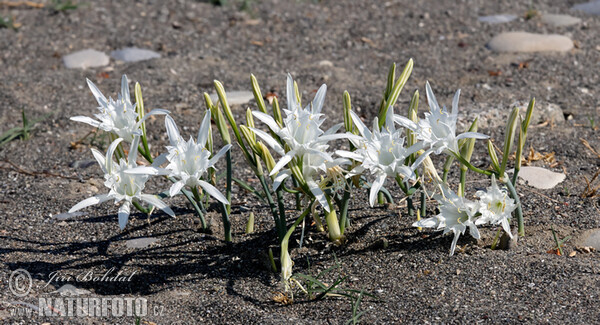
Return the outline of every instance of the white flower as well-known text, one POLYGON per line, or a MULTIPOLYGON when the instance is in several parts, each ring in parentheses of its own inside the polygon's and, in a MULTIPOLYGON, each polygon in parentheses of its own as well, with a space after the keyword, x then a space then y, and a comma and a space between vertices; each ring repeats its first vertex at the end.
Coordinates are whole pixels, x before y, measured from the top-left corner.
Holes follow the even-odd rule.
POLYGON ((487 139, 489 136, 475 132, 466 132, 456 136, 456 127, 460 89, 455 94, 452 104, 452 112, 448 113, 446 107, 440 108, 438 103, 428 82, 426 84, 426 92, 430 109, 430 113, 425 113, 425 118, 418 121, 417 138, 425 143, 435 154, 439 154, 445 150, 449 150, 459 154, 458 140, 465 138, 487 139))
POLYGON ((479 203, 479 212, 481 213, 481 217, 476 221, 476 225, 480 225, 489 222, 495 225, 500 224, 506 233, 512 238, 512 234, 509 222, 512 213, 517 207, 514 200, 510 198, 505 190, 499 188, 494 175, 492 175, 492 183, 491 187, 488 187, 486 191, 477 191, 476 196, 480 198, 479 203))
POLYGON ((99 105, 98 109, 101 113, 93 115, 100 121, 84 116, 80 116, 70 117, 71 120, 85 123, 101 129, 105 131, 114 133, 127 142, 131 142, 135 136, 142 136, 141 124, 144 120, 151 115, 163 114, 168 114, 168 111, 160 109, 155 109, 145 114, 143 118, 138 121, 138 114, 136 111, 137 104, 131 104, 131 102, 127 76, 123 74, 121 82, 121 91, 116 102, 111 98, 107 99, 95 85, 88 79, 86 79, 89 87, 97 101, 99 105))
POLYGON ((329 154, 323 151, 319 150, 319 146, 327 142, 336 139, 347 138, 350 136, 343 134, 334 134, 342 125, 341 123, 334 126, 325 132, 320 128, 324 121, 323 115, 321 111, 325 99, 326 89, 326 85, 321 86, 311 104, 302 109, 296 98, 294 87, 294 83, 292 78, 288 73, 287 82, 287 94, 288 108, 283 110, 286 116, 283 120, 284 125, 281 128, 276 121, 270 116, 261 112, 253 112, 253 115, 267 125, 289 149, 286 151, 282 145, 269 134, 259 129, 252 128, 253 131, 271 147, 282 156, 271 172, 271 176, 275 175, 295 157, 301 157, 306 153, 322 156, 326 161, 332 161, 333 159, 329 154))
POLYGON ((119 138, 112 142, 107 151, 105 157, 97 149, 91 149, 94 156, 100 165, 105 175, 105 186, 110 189, 109 193, 95 196, 84 200, 78 203, 69 210, 69 214, 92 205, 98 204, 108 200, 114 199, 116 203, 124 201, 121 205, 118 212, 119 225, 121 229, 124 229, 128 221, 131 205, 133 200, 146 202, 162 210, 171 216, 175 216, 172 210, 161 200, 157 196, 142 193, 149 176, 148 174, 131 174, 126 171, 136 168, 137 150, 139 143, 139 137, 135 137, 132 142, 127 161, 125 159, 121 159, 118 164, 113 161, 113 155, 118 145, 123 139, 119 138))
POLYGON ((360 174, 368 170, 375 178, 370 189, 369 202, 373 207, 378 193, 385 182, 387 177, 395 178, 400 175, 403 179, 414 179, 415 175, 414 171, 427 155, 421 155, 411 167, 404 164, 407 157, 423 148, 422 143, 418 143, 408 148, 404 148, 404 138, 402 135, 403 129, 396 129, 394 123, 395 121, 403 124, 408 127, 414 127, 414 123, 406 119, 395 118, 393 114, 393 107, 390 107, 387 113, 385 126, 380 131, 377 117, 373 122, 373 132, 369 131, 359 117, 353 112, 351 112, 352 119, 362 137, 358 140, 350 139, 358 149, 353 152, 339 150, 335 153, 343 157, 353 159, 362 163, 353 169, 350 174, 360 174))
POLYGON ((211 159, 211 153, 206 147, 207 140, 209 135, 211 119, 209 111, 207 111, 202 121, 196 142, 191 136, 187 142, 182 138, 174 121, 170 116, 166 116, 165 123, 167 132, 170 142, 170 146, 167 146, 168 153, 160 156, 156 158, 153 164, 154 167, 140 167, 130 172, 137 173, 145 173, 155 175, 166 175, 176 178, 178 181, 171 186, 169 192, 170 196, 177 195, 184 186, 191 188, 199 186, 206 192, 219 201, 225 204, 230 204, 225 196, 211 184, 201 179, 209 168, 213 167, 219 158, 225 154, 231 147, 231 144, 226 145, 215 155, 211 159), (166 162, 170 162, 164 169, 156 167, 161 165, 166 162))
POLYGON ((466 228, 469 227, 470 233, 474 238, 479 239, 480 235, 475 223, 475 219, 478 215, 478 204, 477 203, 458 196, 446 187, 442 187, 443 196, 435 195, 434 197, 440 204, 439 208, 440 213, 434 217, 423 219, 413 223, 413 227, 421 227, 443 229, 443 233, 454 232, 454 238, 451 247, 450 255, 453 255, 456 247, 457 241, 460 235, 465 233, 466 228))
MULTIPOLYGON (((332 183, 331 187, 335 192, 342 187, 346 187, 346 183, 341 166, 350 164, 349 159, 340 158, 329 160, 325 159, 322 155, 318 155, 310 153, 305 153, 301 158, 302 174, 311 193, 323 208, 329 213, 330 209, 329 204, 325 195, 324 190, 328 183, 332 183)), ((289 168, 278 172, 273 182, 274 190, 277 190, 282 183, 292 174, 289 168)), ((328 145, 322 145, 318 147, 322 152, 326 152, 328 145)))

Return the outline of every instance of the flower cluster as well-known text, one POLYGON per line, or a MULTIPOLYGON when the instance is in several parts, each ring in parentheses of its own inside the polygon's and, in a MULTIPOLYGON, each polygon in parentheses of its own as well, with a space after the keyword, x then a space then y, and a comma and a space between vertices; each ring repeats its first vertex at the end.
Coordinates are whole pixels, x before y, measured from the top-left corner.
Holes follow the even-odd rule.
POLYGON ((201 179, 208 171, 231 146, 226 146, 214 156, 205 147, 210 131, 210 114, 206 114, 199 131, 197 144, 192 138, 187 142, 183 141, 173 120, 166 110, 156 109, 146 114, 136 110, 138 103, 132 105, 127 78, 124 74, 121 81, 121 92, 118 96, 118 100, 107 99, 91 81, 86 80, 99 105, 100 114, 95 115, 101 122, 83 116, 71 117, 72 120, 86 123, 111 133, 116 138, 110 145, 105 156, 95 149, 90 149, 105 175, 105 186, 110 189, 109 193, 95 196, 84 200, 72 207, 69 212, 74 212, 89 206, 113 199, 118 203, 122 201, 118 214, 120 228, 124 229, 128 221, 132 204, 142 211, 149 211, 140 206, 141 201, 160 209, 171 216, 175 216, 174 212, 156 195, 142 193, 149 178, 153 175, 166 175, 176 180, 169 190, 170 197, 178 194, 185 185, 192 189, 199 185, 207 193, 222 202, 229 203, 224 195, 212 185, 201 179), (168 153, 161 155, 154 160, 152 166, 137 166, 137 160, 140 138, 145 136, 144 121, 147 117, 154 114, 166 115, 166 129, 172 146, 167 147, 168 153), (128 158, 124 158, 124 150, 121 145, 123 141, 130 141, 128 158), (116 152, 118 156, 118 164, 112 160, 116 152), (164 169, 158 166, 169 163, 164 169))
POLYGON ((479 201, 472 201, 462 197, 458 196, 447 187, 442 187, 443 195, 437 195, 433 197, 440 203, 439 207, 440 213, 433 217, 420 220, 414 223, 413 226, 430 228, 443 229, 443 233, 453 232, 454 236, 450 251, 450 255, 454 254, 457 242, 460 235, 465 233, 466 228, 468 227, 471 235, 476 239, 480 239, 480 234, 476 226, 488 223, 495 224, 501 224, 504 231, 512 238, 512 234, 509 223, 512 213, 516 208, 514 200, 508 197, 507 192, 498 186, 494 176, 492 176, 492 185, 485 191, 478 191, 476 195, 480 198, 479 201))
POLYGON ((413 64, 411 59, 397 79, 394 64, 389 72, 386 89, 370 130, 352 108, 349 92, 345 92, 343 98, 343 122, 324 130, 326 85, 322 85, 307 106, 301 106, 301 93, 291 75, 287 75, 286 90, 287 106, 281 110, 276 96, 268 110, 256 79, 252 75, 252 87, 257 110, 247 109, 244 124, 238 123, 229 105, 223 84, 214 81, 219 102, 213 103, 209 94, 203 93, 207 109, 201 121, 197 137, 183 138, 174 120, 166 110, 155 109, 145 114, 140 85, 136 84, 133 104, 126 76, 121 79, 121 91, 116 100, 106 98, 91 81, 87 82, 99 106, 95 118, 76 116, 72 120, 85 123, 110 133, 112 141, 105 155, 93 148, 92 153, 101 167, 109 193, 88 198, 75 205, 70 213, 112 199, 120 204, 118 214, 120 229, 125 228, 132 206, 149 215, 155 207, 174 217, 173 211, 157 196, 143 193, 150 176, 163 176, 172 182, 164 197, 183 194, 194 207, 204 229, 208 227, 203 215, 206 211, 204 204, 211 197, 218 201, 223 220, 225 241, 231 241, 230 205, 233 182, 266 203, 273 218, 281 249, 280 257, 282 277, 287 289, 292 278, 292 262, 288 249, 290 238, 297 226, 309 215, 313 217, 319 231, 327 229, 330 240, 337 244, 344 243, 344 232, 350 225, 348 206, 354 189, 368 188, 368 202, 371 207, 386 200, 392 202, 394 197, 386 187, 394 181, 403 193, 409 216, 417 219, 413 226, 421 228, 434 228, 454 235, 450 251, 453 256, 459 237, 467 231, 476 239, 481 236, 477 226, 488 224, 499 226, 512 238, 510 221, 517 218, 519 235, 523 233, 523 216, 515 185, 534 102, 530 102, 525 118, 519 120, 519 110, 515 108, 508 119, 502 155, 500 160, 492 143, 488 140, 489 168, 481 169, 470 163, 476 140, 490 138, 477 131, 477 118, 464 133, 457 134, 460 89, 455 93, 450 111, 439 104, 429 83, 424 84, 429 109, 421 119, 418 115, 419 92, 415 90, 406 117, 393 112, 396 102, 411 73, 413 64), (145 122, 150 115, 165 115, 165 126, 169 144, 163 154, 153 157, 149 148, 145 122), (261 188, 257 189, 234 176, 231 157, 232 139, 260 183, 261 188), (467 172, 476 172, 490 178, 491 186, 475 193, 477 200, 467 199, 466 192, 467 172), (225 193, 218 189, 215 164, 224 155, 227 164, 225 193), (287 217, 291 210, 285 203, 286 192, 294 195, 297 211, 302 211, 291 225, 287 217), (448 172, 456 161, 460 169, 458 189, 455 193, 448 181, 448 172), (509 180, 506 170, 516 137, 517 143, 513 178, 509 180), (219 150, 215 150, 211 122, 215 124, 225 145, 219 150), (436 200, 439 212, 433 217, 426 217, 428 197, 436 200), (439 177, 432 159, 435 155, 445 158, 443 177, 439 177), (331 141, 347 140, 347 149, 332 150, 331 141), (146 159, 147 164, 137 165, 138 153, 146 159), (416 194, 420 194, 420 209, 415 209, 416 194), (434 186, 426 190, 427 176, 431 178, 434 186), (254 119, 263 123, 266 127, 255 126, 254 119), (276 162, 271 151, 281 157, 276 162))

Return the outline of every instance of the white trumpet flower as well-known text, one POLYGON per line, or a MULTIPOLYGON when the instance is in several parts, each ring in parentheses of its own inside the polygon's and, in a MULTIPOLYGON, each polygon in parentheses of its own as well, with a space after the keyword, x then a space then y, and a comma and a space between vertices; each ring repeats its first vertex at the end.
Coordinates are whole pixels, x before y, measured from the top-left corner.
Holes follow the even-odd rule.
POLYGON ((145 114, 143 118, 139 119, 136 110, 137 103, 133 105, 131 101, 127 76, 123 75, 121 81, 121 91, 116 102, 111 98, 107 99, 95 85, 95 84, 86 78, 88 85, 99 105, 98 109, 100 113, 94 115, 98 120, 85 116, 79 116, 71 117, 70 120, 86 123, 94 127, 96 127, 108 132, 112 132, 121 138, 128 142, 132 142, 134 137, 142 135, 141 125, 148 116, 155 115, 164 115, 170 112, 162 109, 155 109, 145 114))
POLYGON ((373 122, 373 131, 371 132, 354 112, 351 112, 352 119, 362 137, 358 140, 352 138, 351 140, 358 149, 353 152, 339 150, 335 153, 342 157, 353 159, 362 163, 351 171, 349 175, 354 175, 369 171, 375 178, 370 189, 369 202, 372 207, 375 203, 376 197, 388 177, 395 178, 400 175, 404 180, 416 178, 414 171, 427 155, 420 155, 412 166, 405 165, 405 161, 407 157, 423 148, 423 143, 418 143, 408 148, 404 147, 404 138, 402 135, 403 129, 396 129, 393 122, 401 123, 408 127, 414 127, 411 121, 406 119, 410 124, 403 120, 393 116, 393 107, 390 107, 387 113, 385 126, 380 131, 377 117, 373 122))
POLYGON ((161 200, 156 196, 142 193, 149 176, 148 174, 130 174, 128 171, 136 168, 137 150, 139 143, 139 137, 135 136, 132 142, 130 150, 127 160, 121 159, 118 164, 113 161, 113 155, 118 145, 123 139, 119 138, 112 142, 107 151, 105 156, 97 150, 92 148, 92 153, 102 169, 105 175, 105 186, 110 189, 109 193, 95 196, 84 200, 78 203, 69 210, 69 214, 87 207, 113 199, 116 203, 124 201, 121 205, 118 212, 119 225, 121 229, 124 229, 128 221, 132 202, 137 201, 143 201, 160 209, 171 216, 175 216, 173 211, 161 200))
POLYGON ((517 208, 517 206, 512 198, 508 197, 508 193, 498 186, 494 175, 492 175, 492 183, 491 187, 488 187, 486 191, 477 191, 476 196, 480 198, 479 203, 479 212, 481 213, 481 217, 475 222, 478 225, 489 223, 496 225, 501 224, 504 231, 512 238, 512 234, 509 221, 510 221, 512 212, 517 208))
POLYGON ((478 203, 469 200, 463 197, 458 196, 447 187, 442 187, 443 195, 435 195, 434 197, 440 204, 439 208, 440 213, 434 217, 423 219, 413 223, 413 227, 418 227, 443 229, 443 233, 453 232, 454 236, 451 247, 450 253, 451 257, 454 253, 459 236, 465 232, 468 226, 470 233, 474 238, 479 239, 481 235, 476 227, 475 219, 478 215, 478 203))
POLYGON ((326 131, 321 130, 321 126, 324 122, 324 118, 321 112, 327 89, 326 85, 321 86, 311 104, 302 109, 296 98, 294 87, 294 83, 292 78, 288 73, 287 82, 287 92, 288 108, 283 110, 286 116, 283 120, 283 127, 280 127, 278 123, 270 116, 261 112, 254 111, 252 114, 259 120, 266 124, 281 140, 290 149, 286 151, 282 145, 269 134, 259 129, 251 128, 254 132, 279 154, 282 156, 273 169, 270 175, 275 175, 295 157, 301 157, 306 153, 322 156, 326 161, 331 161, 334 159, 328 154, 317 147, 327 142, 336 139, 347 138, 350 136, 343 134, 335 134, 343 124, 338 124, 326 131))
POLYGON ((211 153, 206 147, 211 125, 211 120, 210 113, 207 111, 202 121, 196 142, 192 137, 186 142, 181 136, 175 122, 170 116, 166 116, 165 123, 167 132, 170 142, 170 146, 167 146, 168 153, 157 157, 153 164, 155 167, 142 167, 130 172, 139 173, 146 173, 156 175, 167 175, 178 180, 170 188, 169 192, 170 196, 174 196, 180 192, 182 188, 186 186, 192 189, 199 186, 207 193, 219 201, 225 204, 229 204, 228 200, 219 190, 209 183, 200 178, 205 175, 209 168, 213 167, 220 157, 224 155, 231 147, 231 144, 226 145, 216 154, 211 159, 211 153), (168 161, 168 165, 164 169, 156 167, 168 161))
POLYGON ((458 140, 465 138, 487 139, 489 136, 475 132, 466 132, 456 136, 456 127, 458 111, 458 105, 460 94, 460 89, 455 94, 452 104, 452 110, 449 114, 445 106, 441 109, 428 82, 426 84, 426 92, 430 109, 430 113, 425 113, 425 118, 420 120, 416 131, 417 139, 422 140, 426 146, 428 146, 430 151, 435 152, 435 154, 439 154, 446 150, 449 150, 455 153, 459 153, 458 140))

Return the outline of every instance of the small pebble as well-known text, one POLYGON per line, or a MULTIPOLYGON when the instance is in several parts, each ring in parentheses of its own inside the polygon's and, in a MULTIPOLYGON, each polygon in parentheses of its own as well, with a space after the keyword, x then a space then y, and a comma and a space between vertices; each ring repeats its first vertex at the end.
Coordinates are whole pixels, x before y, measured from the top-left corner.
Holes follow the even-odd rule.
POLYGON ((567 52, 573 48, 573 41, 568 37, 555 34, 537 34, 522 32, 506 32, 493 37, 487 45, 492 50, 496 52, 567 52))
POLYGON ((496 24, 509 22, 514 20, 518 17, 517 16, 509 14, 502 14, 498 15, 482 16, 478 18, 478 21, 490 24, 496 24))
POLYGON ((581 23, 582 20, 579 18, 567 15, 544 14, 543 14, 541 18, 541 19, 543 23, 557 27, 564 27, 574 25, 581 23))
POLYGON ((138 238, 129 240, 125 243, 127 248, 143 248, 147 247, 153 243, 157 242, 158 238, 149 237, 145 237, 143 238, 138 238))
POLYGON ((110 56, 116 60, 127 62, 135 62, 153 59, 162 57, 159 53, 150 50, 137 48, 138 47, 127 47, 111 52, 110 56))
POLYGON ((586 3, 582 3, 575 5, 571 8, 572 10, 581 11, 582 11, 588 14, 595 15, 600 15, 600 1, 596 0, 597 1, 591 1, 586 3))
POLYGON ((66 68, 72 69, 77 68, 84 69, 97 67, 101 67, 105 66, 109 64, 109 57, 105 53, 91 49, 87 49, 80 51, 76 52, 63 56, 63 62, 66 68))
MULTIPOLYGON (((566 176, 564 173, 558 173, 548 170, 544 168, 531 166, 522 167, 518 175, 519 177, 526 181, 528 185, 540 189, 549 189, 553 188, 560 183, 565 180, 566 176)), ((600 241, 600 235, 599 238, 600 241)))

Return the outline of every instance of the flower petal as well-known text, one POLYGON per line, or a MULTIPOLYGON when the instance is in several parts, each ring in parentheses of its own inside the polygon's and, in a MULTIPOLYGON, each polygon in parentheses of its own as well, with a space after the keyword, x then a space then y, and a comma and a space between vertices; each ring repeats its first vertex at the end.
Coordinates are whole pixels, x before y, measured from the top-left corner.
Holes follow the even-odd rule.
POLYGON ((221 149, 217 154, 213 155, 213 156, 208 162, 208 167, 212 167, 220 157, 224 155, 232 146, 230 143, 222 148, 221 149))
POLYGON ((143 194, 141 194, 140 199, 160 209, 169 215, 173 217, 175 217, 175 215, 171 208, 166 205, 160 198, 155 195, 143 194))
POLYGON ((106 161, 104 155, 99 151, 93 148, 91 148, 92 154, 99 164, 104 174, 106 174, 108 173, 106 169, 106 161))
POLYGON ((270 176, 276 175, 279 171, 279 170, 287 165, 292 159, 294 157, 295 151, 290 151, 281 158, 276 164, 273 168, 269 175, 270 176))
POLYGON ((112 198, 112 197, 107 194, 103 194, 95 196, 83 200, 78 203, 69 210, 68 213, 72 213, 87 207, 93 205, 99 204, 108 200, 112 198))
POLYGON ((127 76, 124 74, 123 76, 122 74, 121 85, 121 93, 122 99, 126 102, 131 102, 127 76))
POLYGON ((395 123, 399 124, 400 126, 405 127, 413 131, 416 131, 418 125, 411 120, 403 116, 399 115, 394 115, 393 119, 395 123))
POLYGON ((76 117, 71 117, 70 120, 74 121, 81 122, 85 123, 97 128, 100 127, 101 123, 101 122, 95 120, 89 117, 83 116, 74 116, 76 117))
POLYGON ((471 223, 469 225, 469 231, 472 237, 476 239, 480 239, 481 238, 480 233, 475 224, 471 223))
POLYGON ((326 131, 324 132, 323 136, 327 135, 334 134, 345 124, 343 123, 339 123, 334 125, 326 131))
POLYGON ((106 98, 93 82, 86 78, 87 83, 95 98, 100 106, 103 107, 107 106, 107 100, 106 98))
POLYGON ((225 204, 229 204, 229 202, 225 196, 217 189, 212 185, 202 180, 199 180, 199 185, 210 195, 219 201, 225 204))
POLYGON ((130 213, 130 203, 126 200, 120 207, 118 213, 119 228, 122 230, 126 227, 130 213))
POLYGON ((167 162, 168 161, 167 158, 168 154, 166 153, 164 153, 154 158, 152 165, 153 167, 157 167, 167 162))
POLYGON ((451 116, 455 121, 458 113, 458 107, 459 99, 461 91, 462 90, 458 89, 455 94, 453 98, 451 116))
POLYGON ((291 175, 291 171, 289 170, 284 170, 280 172, 279 172, 275 178, 273 180, 273 190, 277 190, 282 183, 291 175))
POLYGON ((359 161, 361 161, 365 158, 363 156, 354 152, 347 151, 343 150, 336 150, 335 153, 336 154, 341 157, 352 159, 359 161))
POLYGON ((151 166, 138 166, 140 167, 131 168, 124 171, 124 173, 128 174, 145 175, 154 175, 152 176, 161 175, 168 175, 172 172, 171 171, 163 168, 159 168, 151 166))
POLYGON ((178 194, 185 185, 186 184, 182 181, 178 181, 178 182, 173 183, 169 191, 169 196, 172 197, 178 194))
POLYGON ((112 160, 115 151, 117 147, 123 140, 122 138, 118 138, 112 142, 107 150, 105 158, 106 164, 106 169, 108 173, 112 173, 113 169, 112 170, 113 158, 112 160))
POLYGON ((272 136, 261 130, 254 128, 248 128, 255 132, 255 134, 259 136, 262 140, 279 154, 283 156, 284 154, 285 156, 285 152, 283 148, 272 136))
POLYGON ((458 239, 459 239, 460 233, 455 231, 454 232, 454 237, 451 245, 450 256, 452 256, 454 254, 458 239))
POLYGON ((172 117, 168 114, 165 118, 165 124, 168 137, 169 137, 170 143, 172 146, 176 147, 178 143, 182 140, 176 124, 172 117))
POLYGON ((511 231, 509 222, 507 218, 503 218, 501 221, 502 227, 504 231, 508 234, 511 239, 513 238, 513 236, 512 231, 511 231))
POLYGON ((430 85, 428 81, 426 83, 426 93, 430 109, 430 111, 440 111, 440 107, 432 90, 430 85))
POLYGON ((316 199, 321 205, 325 211, 330 212, 330 208, 324 193, 322 190, 314 180, 310 179, 308 179, 306 183, 309 189, 316 199))
POLYGON ((171 112, 170 111, 162 109, 153 109, 153 110, 145 114, 142 119, 141 119, 136 123, 134 127, 135 129, 139 129, 142 123, 149 117, 155 115, 167 115, 171 112))
POLYGON ((133 166, 133 167, 137 166, 136 159, 137 159, 139 142, 140 142, 140 137, 138 136, 134 136, 133 140, 130 146, 130 150, 128 156, 128 162, 129 166, 133 166))
POLYGON ((327 88, 326 84, 323 84, 319 89, 312 102, 312 111, 311 109, 312 114, 320 114, 321 111, 324 103, 327 90, 327 88))
POLYGON ((373 207, 378 194, 385 181, 386 177, 386 174, 382 173, 377 176, 377 177, 372 183, 369 195, 369 202, 371 207, 373 207))
POLYGON ((456 140, 459 140, 465 138, 486 139, 490 138, 488 137, 490 136, 481 133, 475 132, 466 132, 461 134, 456 137, 456 140))
POLYGON ((437 218, 433 217, 430 218, 422 219, 418 221, 413 223, 412 226, 414 227, 433 228, 437 227, 439 222, 437 218))
POLYGON ((202 121, 198 134, 197 140, 197 144, 204 148, 206 145, 209 133, 209 130, 211 126, 211 116, 209 112, 207 111, 202 121))
POLYGON ((372 137, 372 134, 365 125, 360 118, 354 111, 350 111, 351 115, 353 121, 359 132, 363 137, 368 138, 368 139, 372 137))
POLYGON ((287 78, 286 89, 287 95, 286 93, 287 99, 287 108, 288 110, 292 110, 298 106, 296 97, 295 92, 294 82, 292 76, 288 72, 287 78))
POLYGON ((252 111, 252 115, 265 124, 274 132, 276 133, 280 131, 281 129, 275 120, 270 116, 264 113, 256 111, 252 111))

